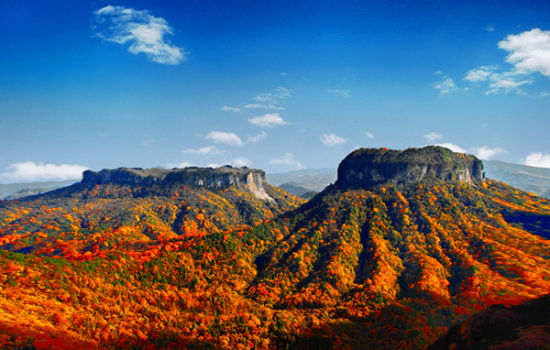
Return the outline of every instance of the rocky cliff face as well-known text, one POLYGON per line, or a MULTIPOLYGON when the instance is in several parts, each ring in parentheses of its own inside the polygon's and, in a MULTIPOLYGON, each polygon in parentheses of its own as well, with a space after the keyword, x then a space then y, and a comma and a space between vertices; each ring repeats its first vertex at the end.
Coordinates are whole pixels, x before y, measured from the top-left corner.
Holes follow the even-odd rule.
POLYGON ((403 151, 383 149, 359 149, 348 155, 339 165, 336 186, 341 187, 356 187, 367 188, 385 183, 400 185, 416 183, 429 178, 447 181, 452 180, 466 182, 474 185, 481 182, 484 178, 483 163, 477 158, 471 155, 455 153, 448 149, 436 146, 430 146, 417 149, 411 148, 403 151))
POLYGON ((211 189, 218 189, 233 186, 242 189, 246 189, 260 199, 268 201, 274 200, 264 190, 265 174, 262 170, 250 169, 246 167, 236 168, 229 166, 225 166, 217 168, 202 168, 192 167, 181 169, 171 169, 151 168, 152 169, 132 168, 106 169, 96 172, 87 170, 83 174, 83 178, 81 184, 86 186, 102 184, 113 184, 139 186, 164 185, 168 186, 176 184, 182 184, 190 186, 205 187, 211 189))

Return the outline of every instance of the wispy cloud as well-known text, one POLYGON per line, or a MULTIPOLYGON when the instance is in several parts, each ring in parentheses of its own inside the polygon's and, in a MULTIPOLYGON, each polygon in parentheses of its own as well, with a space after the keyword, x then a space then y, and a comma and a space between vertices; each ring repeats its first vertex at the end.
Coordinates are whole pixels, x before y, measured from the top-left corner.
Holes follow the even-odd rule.
POLYGON ((343 98, 350 98, 351 96, 350 92, 346 90, 336 89, 329 89, 325 91, 327 92, 325 93, 333 94, 337 95, 343 98))
POLYGON ((535 167, 550 168, 550 154, 544 154, 539 152, 535 152, 527 155, 523 162, 524 165, 532 166, 535 167))
POLYGON ((459 153, 467 153, 467 151, 461 147, 457 145, 452 143, 447 142, 445 143, 436 144, 436 146, 439 146, 447 148, 454 152, 459 153))
POLYGON ((114 42, 121 45, 129 44, 128 51, 133 54, 143 53, 151 60, 157 63, 163 64, 174 65, 178 64, 185 60, 185 54, 183 48, 173 45, 164 37, 168 35, 173 35, 173 30, 166 20, 160 17, 154 17, 146 10, 137 10, 127 7, 109 5, 95 11, 94 12, 96 23, 93 27, 95 34, 104 40, 114 42))
POLYGON ((237 167, 241 167, 245 166, 249 167, 250 166, 252 162, 246 158, 242 157, 238 157, 240 158, 236 158, 231 161, 230 164, 237 167))
POLYGON ((167 168, 184 168, 194 166, 194 164, 189 162, 187 162, 183 161, 185 162, 175 163, 169 163, 167 164, 167 168))
MULTIPOLYGON (((468 71, 464 79, 473 83, 487 83, 488 88, 485 94, 507 93, 513 91, 522 95, 528 95, 520 87, 534 83, 535 73, 539 73, 544 76, 550 77, 550 31, 544 31, 536 28, 517 34, 510 34, 503 40, 498 43, 498 47, 508 52, 506 62, 512 66, 508 69, 498 69, 496 65, 488 66, 481 66, 468 71)), ((544 97, 543 95, 534 93, 534 97, 544 97)))
POLYGON ((244 104, 244 108, 249 109, 268 109, 279 110, 283 110, 285 109, 284 107, 271 104, 255 103, 244 104))
POLYGON ((330 147, 345 143, 347 140, 334 134, 323 134, 320 138, 322 143, 327 146, 331 146, 330 147))
POLYGON ((248 142, 251 143, 255 143, 260 141, 266 138, 269 135, 264 131, 261 132, 261 133, 255 136, 249 136, 248 138, 248 142))
POLYGON ((218 131, 212 131, 204 137, 208 140, 215 141, 213 142, 225 144, 232 146, 240 146, 244 145, 240 137, 234 133, 218 131))
POLYGON ((522 90, 518 88, 523 85, 532 83, 532 80, 526 80, 518 81, 511 79, 502 78, 492 82, 489 85, 489 90, 486 91, 486 94, 496 94, 502 92, 517 91, 518 93, 522 93, 522 90))
POLYGON ((458 145, 451 143, 446 142, 446 143, 435 144, 438 146, 446 147, 454 152, 461 153, 466 153, 473 154, 477 157, 484 160, 489 160, 495 156, 506 152, 505 150, 499 147, 489 147, 485 145, 478 147, 473 147, 466 149, 458 145))
POLYGON ((444 75, 441 80, 433 84, 434 88, 435 88, 440 91, 440 95, 445 95, 450 94, 458 89, 453 79, 449 77, 444 75))
POLYGON ((59 181, 77 179, 81 179, 83 171, 87 170, 88 168, 84 166, 73 164, 62 164, 58 165, 47 163, 37 163, 30 161, 14 163, 7 167, 6 172, 0 174, 0 177, 8 181, 59 181))
POLYGON ((224 150, 218 149, 217 147, 213 146, 206 146, 206 147, 194 149, 186 149, 182 151, 182 153, 187 154, 208 155, 218 155, 226 153, 226 151, 224 150))
POLYGON ((474 148, 473 150, 473 154, 477 156, 479 158, 484 160, 488 160, 499 154, 505 153, 505 150, 499 147, 489 148, 491 147, 485 146, 480 146, 482 147, 474 148))
POLYGON ((282 87, 276 87, 273 91, 259 94, 254 97, 254 103, 250 103, 243 106, 248 109, 265 109, 284 110, 284 106, 281 106, 286 100, 292 96, 292 90, 282 87))
POLYGON ((242 112, 242 110, 241 108, 232 106, 225 105, 221 107, 222 112, 223 111, 232 112, 242 112))
POLYGON ((526 84, 529 84, 533 81, 529 79, 521 80, 516 80, 523 75, 520 75, 517 71, 501 72, 497 72, 497 66, 481 66, 467 72, 464 80, 474 83, 479 83, 488 82, 488 89, 485 94, 494 94, 502 92, 508 92, 512 91, 521 92, 519 87, 526 84))
POLYGON ((371 133, 371 132, 366 132, 365 135, 366 136, 368 137, 366 138, 373 139, 375 138, 374 134, 371 133))
POLYGON ((467 72, 467 74, 464 78, 464 80, 466 80, 470 82, 480 82, 490 80, 497 67, 495 66, 481 66, 479 67, 471 70, 467 72))
POLYGON ((257 116, 249 119, 249 122, 254 125, 264 128, 270 128, 281 125, 285 125, 288 123, 277 113, 269 113, 262 116, 257 116))
POLYGON ((293 153, 289 152, 288 152, 283 155, 283 156, 278 158, 274 158, 270 160, 270 163, 276 165, 283 165, 291 167, 299 168, 303 167, 301 163, 297 161, 293 153))
POLYGON ((442 135, 438 133, 434 132, 427 133, 429 134, 424 135, 424 138, 429 142, 434 142, 442 138, 442 135))

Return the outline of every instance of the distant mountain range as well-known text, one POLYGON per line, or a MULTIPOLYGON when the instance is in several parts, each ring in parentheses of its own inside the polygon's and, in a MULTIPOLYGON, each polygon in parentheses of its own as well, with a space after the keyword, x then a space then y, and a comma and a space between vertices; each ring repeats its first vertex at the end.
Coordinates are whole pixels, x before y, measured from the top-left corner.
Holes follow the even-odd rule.
MULTIPOLYGON (((494 160, 484 160, 483 162, 487 178, 498 180, 528 192, 532 192, 543 197, 550 198, 550 169, 540 168, 494 160)), ((300 196, 309 191, 320 192, 327 186, 336 181, 337 176, 336 169, 330 168, 324 168, 320 169, 306 169, 282 173, 268 174, 266 176, 269 183, 279 187, 292 194, 300 196)))
POLYGON ((66 181, 60 181, 38 182, 15 183, 7 184, 0 184, 0 199, 16 199, 28 196, 33 195, 44 193, 61 187, 68 186, 80 180, 68 180, 66 181))
POLYGON ((486 177, 505 182, 514 187, 520 188, 525 191, 532 192, 550 199, 550 169, 533 167, 524 165, 510 163, 494 160, 485 160, 483 162, 485 167, 486 177))
MULTIPOLYGON (((550 169, 534 167, 494 160, 484 160, 483 162, 487 178, 505 182, 514 187, 546 197, 550 199, 550 169)), ((266 174, 266 179, 269 183, 282 189, 294 195, 309 199, 314 193, 322 191, 325 187, 336 181, 337 176, 335 168, 320 168, 318 169, 304 169, 290 172, 266 174)), ((10 200, 43 193, 73 184, 79 180, 70 180, 66 181, 34 182, 24 183, 0 184, 0 199, 6 199, 10 200)))

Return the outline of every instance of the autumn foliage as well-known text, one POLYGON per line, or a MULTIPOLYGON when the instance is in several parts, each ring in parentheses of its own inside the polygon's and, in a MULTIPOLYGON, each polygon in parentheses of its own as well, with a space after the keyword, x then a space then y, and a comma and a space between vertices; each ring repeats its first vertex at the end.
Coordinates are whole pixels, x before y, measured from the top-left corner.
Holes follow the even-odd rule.
POLYGON ((550 216, 550 201, 489 180, 477 187, 461 182, 433 181, 406 187, 380 185, 370 190, 329 188, 306 203, 274 187, 265 186, 274 202, 261 201, 248 191, 232 187, 215 190, 184 185, 145 193, 140 188, 109 184, 72 192, 60 190, 53 194, 0 203, 0 348, 72 349, 77 348, 226 348, 230 349, 307 348, 425 348, 454 324, 493 304, 515 305, 550 291, 550 241, 543 237, 547 229, 529 218, 550 216))

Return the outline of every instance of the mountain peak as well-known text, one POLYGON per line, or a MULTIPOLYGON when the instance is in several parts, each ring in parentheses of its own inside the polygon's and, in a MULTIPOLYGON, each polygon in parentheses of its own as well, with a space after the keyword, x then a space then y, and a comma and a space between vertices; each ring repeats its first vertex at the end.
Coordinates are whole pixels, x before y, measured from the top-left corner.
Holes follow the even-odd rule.
POLYGON ((447 181, 460 181, 472 184, 481 182, 484 177, 483 162, 472 155, 456 153, 446 148, 437 146, 428 146, 421 148, 409 148, 405 150, 390 150, 386 148, 361 148, 350 153, 340 164, 338 168, 338 178, 336 185, 340 187, 354 187, 369 188, 379 184, 388 183, 396 185, 403 185, 420 182, 425 179, 437 179, 447 181))
POLYGON ((129 168, 123 167, 115 169, 104 169, 98 172, 88 170, 83 173, 83 178, 80 184, 87 186, 103 184, 109 184, 141 186, 149 186, 153 185, 168 186, 177 184, 215 189, 223 188, 233 186, 242 189, 246 189, 260 199, 268 201, 274 200, 265 192, 264 186, 265 182, 265 174, 262 170, 252 169, 245 167, 237 168, 227 165, 216 168, 202 168, 196 167, 165 169, 159 168, 150 168, 146 169, 138 168, 129 168))

